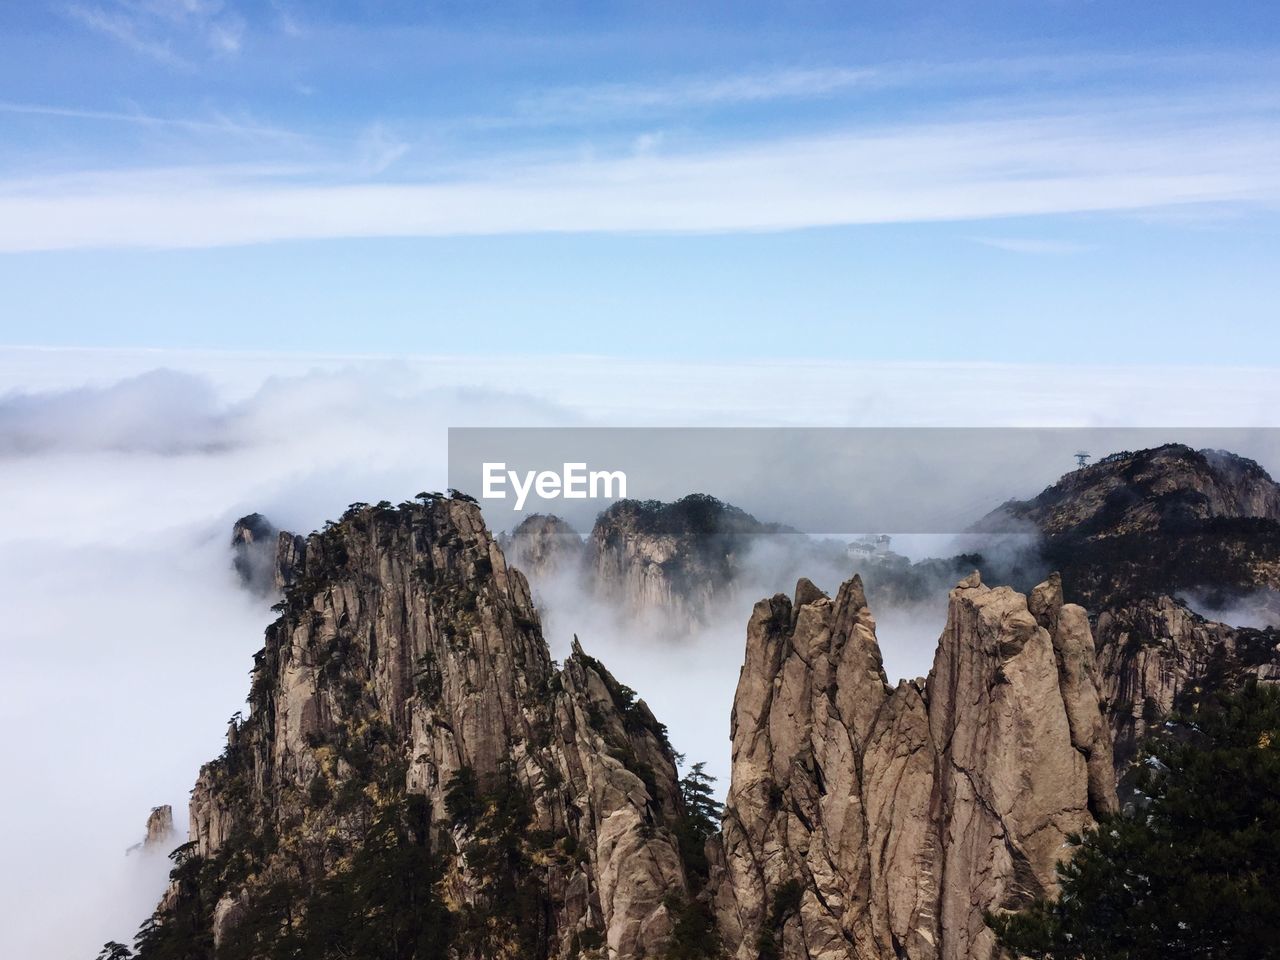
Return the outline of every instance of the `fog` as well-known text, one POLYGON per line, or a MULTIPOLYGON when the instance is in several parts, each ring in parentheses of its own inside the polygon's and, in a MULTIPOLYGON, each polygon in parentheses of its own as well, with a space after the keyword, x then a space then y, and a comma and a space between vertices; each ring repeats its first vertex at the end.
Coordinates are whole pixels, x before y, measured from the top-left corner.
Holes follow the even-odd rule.
POLYGON ((1261 589, 1228 598, 1220 595, 1215 596, 1203 591, 1189 591, 1179 594, 1178 598, 1195 612, 1208 619, 1238 627, 1261 629, 1280 626, 1280 591, 1261 589))
MULTIPOLYGON (((716 792, 722 799, 729 783, 729 718, 743 656, 746 626, 755 602, 777 591, 738 590, 717 607, 709 622, 686 631, 673 631, 652 620, 626 618, 591 597, 582 580, 568 577, 535 584, 535 599, 542 615, 544 633, 557 661, 566 657, 576 634, 587 653, 600 660, 619 681, 632 687, 668 728, 673 747, 687 757, 687 763, 705 762, 707 772, 717 778, 716 792)), ((946 616, 946 595, 943 591, 934 602, 888 609, 876 615, 877 629, 891 682, 899 677, 913 677, 927 674, 946 616)), ((840 581, 827 577, 819 585, 833 594, 840 581)))
MULTIPOLYGON (((230 569, 228 542, 232 520, 256 509, 284 528, 309 532, 353 501, 401 500, 444 485, 447 426, 914 424, 971 422, 981 408, 987 423, 1250 423, 1279 406, 1275 379, 1234 371, 1181 376, 1176 388, 1152 374, 1099 370, 797 364, 770 370, 770 391, 758 390, 759 371, 748 364, 667 365, 564 358, 541 360, 438 358, 395 360, 152 353, 0 350, 0 582, 5 608, 0 708, 8 732, 0 749, 7 784, 0 794, 0 956, 87 960, 108 939, 129 940, 159 894, 167 864, 124 851, 141 838, 150 807, 172 803, 178 830, 185 829, 187 795, 200 764, 220 753, 227 718, 242 707, 270 603, 239 588, 230 569)), ((650 704, 680 749, 724 779, 728 760, 728 715, 751 603, 790 582, 769 582, 778 570, 767 562, 712 626, 685 642, 621 626, 596 606, 547 601, 546 634, 556 657, 565 656, 572 634, 650 704)), ((926 673, 944 613, 942 596, 917 608, 874 609, 890 678, 926 673)), ((805 573, 831 591, 847 571, 826 568, 805 573)), ((931 544, 902 547, 915 556, 946 551, 931 544)))

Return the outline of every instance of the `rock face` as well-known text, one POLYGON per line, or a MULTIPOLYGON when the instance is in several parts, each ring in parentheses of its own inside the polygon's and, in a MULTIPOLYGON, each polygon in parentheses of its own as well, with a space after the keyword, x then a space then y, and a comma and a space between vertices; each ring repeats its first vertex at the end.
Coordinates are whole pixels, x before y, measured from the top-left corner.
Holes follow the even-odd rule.
POLYGON ((629 616, 659 615, 677 629, 704 622, 715 604, 733 588, 753 539, 765 534, 785 532, 784 528, 757 520, 743 511, 707 495, 693 494, 673 503, 626 500, 617 502, 599 516, 588 541, 587 574, 599 596, 629 616))
POLYGON ((239 519, 233 526, 231 541, 234 568, 242 584, 262 596, 277 595, 293 582, 304 563, 305 539, 295 534, 278 530, 262 514, 253 513, 239 519))
POLYGON ((177 834, 174 828, 172 808, 169 804, 153 808, 148 815, 144 839, 130 848, 127 853, 132 854, 138 851, 146 853, 167 854, 177 843, 177 834))
POLYGON ((982 560, 976 555, 913 562, 869 537, 853 544, 838 539, 810 537, 781 525, 760 521, 743 511, 707 495, 694 494, 674 502, 620 500, 598 516, 586 544, 567 522, 550 515, 531 515, 500 542, 510 562, 528 576, 539 602, 565 601, 563 587, 575 581, 586 596, 608 605, 622 621, 639 621, 675 634, 688 633, 724 615, 731 599, 744 610, 755 597, 792 583, 804 572, 836 582, 862 572, 869 596, 878 606, 920 604, 944 595, 948 586, 982 560))
POLYGON ((671 904, 686 896, 687 880, 673 830, 682 812, 673 751, 649 709, 577 645, 561 671, 551 661, 523 575, 510 567, 470 501, 440 498, 422 504, 357 506, 296 552, 302 565, 255 663, 248 718, 230 728, 225 755, 202 769, 192 796, 190 860, 200 880, 178 881, 165 902, 161 927, 174 932, 190 922, 219 946, 219 956, 258 956, 285 934, 282 917, 296 917, 378 842, 374 826, 404 809, 419 810, 440 877, 434 886, 454 936, 451 957, 652 957, 672 934, 671 904), (495 845, 506 851, 497 867, 490 861, 495 845))
POLYGON ((887 685, 872 618, 859 579, 846 582, 833 600, 802 580, 793 601, 782 595, 757 604, 748 628, 747 653, 734 703, 732 780, 711 883, 722 933, 731 955, 746 960, 770 951, 784 958, 980 958, 994 955, 983 912, 1015 907, 1052 890, 1066 836, 1091 824, 1092 812, 1115 807, 1108 743, 1098 700, 1089 624, 1080 608, 1063 603, 1054 583, 1036 593, 1033 612, 1026 598, 1006 587, 988 588, 974 574, 951 592, 948 620, 928 680, 887 685))
POLYGON ((278 531, 262 514, 252 513, 237 520, 233 526, 231 541, 233 567, 243 586, 265 595, 271 591, 275 544, 278 531))
POLYGON ((163 805, 152 809, 148 817, 146 828, 146 835, 143 842, 144 849, 152 850, 165 848, 171 845, 176 835, 174 827, 172 807, 168 805, 163 805))
POLYGON ((533 514, 526 518, 500 543, 510 562, 534 581, 562 573, 579 574, 585 553, 585 546, 582 536, 567 522, 553 515, 533 514))
POLYGON ((1271 682, 1280 680, 1280 630, 1238 628, 1206 619, 1169 596, 1139 599, 1103 611, 1097 618, 1097 651, 1102 694, 1107 703, 1118 773, 1122 775, 1136 755, 1138 746, 1154 725, 1171 712, 1191 713, 1203 697, 1221 688, 1237 686, 1249 674, 1271 682))
POLYGON ((1123 780, 1148 730, 1170 712, 1192 710, 1203 696, 1233 685, 1252 674, 1266 680, 1280 679, 1280 652, 1277 631, 1233 627, 1198 615, 1174 597, 1186 591, 1220 606, 1249 596, 1257 603, 1259 612, 1280 618, 1274 590, 1280 580, 1280 486, 1255 462, 1220 451, 1198 451, 1176 444, 1141 451, 1116 454, 1070 474, 1032 500, 1008 503, 978 525, 990 529, 1012 520, 1033 523, 1043 534, 1045 555, 1061 572, 1066 595, 1087 605, 1095 622, 1098 668, 1094 684, 1101 695, 1112 736, 1116 776, 1123 780))

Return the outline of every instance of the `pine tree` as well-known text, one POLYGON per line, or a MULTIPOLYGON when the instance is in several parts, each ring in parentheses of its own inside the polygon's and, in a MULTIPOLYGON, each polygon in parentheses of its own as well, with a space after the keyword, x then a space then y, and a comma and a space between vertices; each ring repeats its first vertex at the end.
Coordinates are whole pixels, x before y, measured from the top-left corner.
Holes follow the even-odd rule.
POLYGON ((705 772, 705 763, 699 762, 692 765, 680 782, 683 805, 683 813, 676 826, 678 844, 693 885, 700 888, 707 878, 709 867, 705 852, 706 839, 719 829, 722 806, 715 798, 713 787, 716 779, 705 772))
POLYGON ((718 830, 723 806, 715 799, 713 786, 717 779, 705 773, 705 762, 699 762, 692 765, 688 773, 681 780, 680 785, 686 811, 697 831, 701 833, 703 839, 718 830))
POLYGON ((1147 746, 1139 788, 1147 799, 1130 812, 1107 817, 1084 836, 1072 838, 1074 856, 1059 868, 1061 890, 1057 899, 1039 901, 1020 913, 988 917, 1001 943, 1016 956, 1048 960, 1175 960, 1198 958, 1257 960, 1280 957, 1280 721, 1280 691, 1251 682, 1238 693, 1201 707, 1195 717, 1169 721, 1163 734, 1147 746))

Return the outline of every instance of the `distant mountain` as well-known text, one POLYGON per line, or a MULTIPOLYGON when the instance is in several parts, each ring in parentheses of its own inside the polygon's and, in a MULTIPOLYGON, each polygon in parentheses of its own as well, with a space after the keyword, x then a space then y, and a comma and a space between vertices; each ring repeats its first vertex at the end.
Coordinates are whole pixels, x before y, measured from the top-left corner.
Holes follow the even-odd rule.
POLYGON ((568 523, 554 516, 531 515, 500 541, 513 564, 528 574, 535 591, 548 577, 575 577, 585 593, 615 610, 622 618, 647 620, 676 634, 687 633, 720 617, 726 600, 783 588, 805 575, 817 577, 820 570, 834 584, 860 572, 869 598, 878 605, 912 604, 939 595, 982 562, 977 554, 915 562, 887 548, 888 537, 868 538, 851 544, 839 539, 810 537, 782 524, 760 520, 743 510, 707 494, 692 494, 673 502, 621 500, 600 513, 585 541, 568 523))
POLYGON ((1031 500, 1008 502, 979 522, 975 530, 1005 530, 1030 525, 1042 534, 1044 559, 1061 574, 1067 596, 1099 608, 1117 600, 1193 591, 1210 595, 1220 604, 1231 597, 1265 588, 1280 588, 1280 488, 1256 462, 1222 451, 1197 451, 1183 445, 1171 444, 1147 450, 1117 453, 1066 476, 1031 500))
POLYGON ((1230 453, 1171 444, 1151 449, 1114 454, 1066 476, 1031 500, 1008 502, 980 522, 975 529, 992 530, 1027 524, 1042 533, 1045 562, 1060 573, 1065 596, 1088 607, 1095 621, 1100 685, 1112 730, 1118 773, 1123 776, 1147 732, 1173 710, 1192 711, 1200 701, 1253 675, 1268 680, 1280 680, 1280 631, 1217 623, 1187 607, 1187 596, 1209 609, 1224 607, 1248 595, 1280 621, 1280 488, 1258 463, 1230 453))
POLYGON ((659 611, 679 625, 705 622, 716 601, 726 595, 736 584, 749 551, 761 536, 797 532, 781 525, 763 522, 738 508, 705 494, 692 494, 674 502, 623 500, 613 504, 598 516, 589 539, 585 570, 598 596, 633 615, 659 611))
POLYGON ((231 541, 232 564, 243 586, 263 596, 278 594, 291 584, 304 563, 305 539, 295 534, 279 530, 261 513, 253 513, 238 519, 233 526, 231 541))
POLYGON ((533 514, 521 521, 509 535, 499 538, 499 542, 512 564, 534 580, 566 572, 575 575, 580 574, 585 554, 585 546, 582 536, 566 521, 553 515, 533 514))

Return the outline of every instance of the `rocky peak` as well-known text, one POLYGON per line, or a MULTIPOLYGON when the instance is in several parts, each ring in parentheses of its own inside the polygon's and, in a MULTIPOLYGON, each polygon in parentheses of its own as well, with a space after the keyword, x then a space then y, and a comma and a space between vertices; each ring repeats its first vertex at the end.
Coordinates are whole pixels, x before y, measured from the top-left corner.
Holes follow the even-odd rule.
POLYGON ((1178 443, 1139 451, 1114 453, 1069 474, 1030 501, 1010 501, 1000 510, 1012 518, 1030 520, 1049 536, 1069 535, 1082 539, 1113 537, 1132 532, 1148 532, 1175 529, 1190 522, 1219 518, 1262 518, 1280 521, 1280 488, 1258 463, 1222 450, 1196 450, 1178 443))
POLYGON ((159 937, 190 922, 218 945, 219 958, 262 955, 287 932, 281 916, 303 916, 378 851, 388 824, 424 844, 420 869, 435 877, 407 923, 425 923, 442 910, 458 958, 651 956, 673 933, 672 909, 688 888, 675 828, 683 810, 672 749, 647 706, 577 645, 560 671, 550 659, 524 576, 509 566, 474 504, 463 497, 425 497, 421 503, 353 505, 341 520, 310 536, 255 664, 248 716, 231 729, 225 754, 202 769, 191 802, 190 880, 179 876, 162 909, 159 937))
POLYGON ((622 500, 609 507, 597 519, 588 543, 588 572, 601 596, 631 615, 659 612, 678 626, 704 622, 714 602, 731 589, 753 536, 786 531, 783 527, 758 521, 746 512, 704 494, 692 494, 674 502, 622 500))
POLYGON ((574 573, 580 570, 585 550, 583 538, 569 523, 554 515, 532 514, 524 519, 509 535, 501 540, 502 547, 510 562, 534 581, 563 572, 574 573))
POLYGON ((143 843, 145 849, 157 849, 169 845, 176 834, 174 827, 172 807, 166 804, 153 808, 148 817, 146 827, 146 834, 143 843))
POLYGON ((1113 454, 1069 474, 1031 500, 1008 502, 978 523, 978 530, 998 530, 1030 524, 1042 533, 1047 561, 1061 572, 1069 596, 1098 608, 1117 600, 1189 590, 1206 590, 1226 595, 1280 585, 1280 566, 1271 561, 1280 555, 1280 488, 1256 462, 1222 451, 1197 451, 1177 443, 1151 449, 1113 454))
POLYGON ((237 520, 233 526, 230 544, 233 552, 233 567, 243 585, 265 596, 270 590, 272 577, 271 572, 274 562, 275 542, 279 531, 260 513, 252 513, 237 520))
POLYGON ((293 581, 302 565, 305 539, 295 534, 279 530, 261 513, 252 513, 236 521, 232 528, 231 546, 233 557, 232 563, 242 585, 262 596, 278 595, 293 581))
POLYGON ((147 819, 144 839, 130 848, 128 853, 138 852, 167 854, 176 844, 177 833, 174 828, 172 806, 162 805, 151 809, 147 819))
POLYGON ((1051 584, 1055 597, 1064 592, 1090 606, 1095 625, 1097 669, 1091 682, 1101 696, 1109 729, 1117 778, 1123 779, 1147 731, 1171 712, 1190 709, 1203 697, 1252 675, 1265 680, 1280 678, 1280 653, 1275 632, 1235 627, 1199 616, 1177 597, 1190 593, 1222 607, 1246 597, 1256 601, 1259 611, 1280 618, 1275 589, 1280 583, 1280 488, 1257 463, 1230 453, 1171 444, 1147 450, 1114 454, 1068 475, 1032 500, 1008 503, 978 525, 990 529, 1012 521, 1033 523, 1044 535, 1043 553, 1063 574, 1051 584))
POLYGON ((1006 587, 987 588, 975 573, 951 591, 948 618, 928 680, 886 684, 872 616, 857 578, 845 583, 833 600, 802 581, 793 601, 782 594, 757 604, 748 629, 746 658, 734 703, 732 777, 713 885, 723 934, 733 956, 747 960, 769 951, 787 958, 976 958, 994 955, 983 911, 1014 907, 1053 890, 1066 836, 1092 823, 1091 809, 1111 809, 1116 801, 1109 777, 1090 775, 1091 756, 1102 770, 1110 767, 1098 699, 1088 682, 1095 672, 1088 623, 1079 609, 1061 603, 1051 584, 1039 593, 1036 604, 1043 626, 1022 595, 1006 587))

